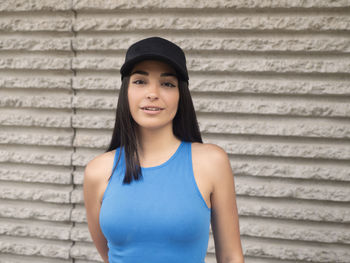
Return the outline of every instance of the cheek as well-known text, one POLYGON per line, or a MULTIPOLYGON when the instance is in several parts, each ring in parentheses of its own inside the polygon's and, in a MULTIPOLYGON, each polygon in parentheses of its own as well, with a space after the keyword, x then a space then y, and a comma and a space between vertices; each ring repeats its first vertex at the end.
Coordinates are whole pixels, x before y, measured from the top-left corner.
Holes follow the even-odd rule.
POLYGON ((162 97, 165 102, 169 108, 176 109, 178 105, 180 95, 179 94, 179 90, 177 89, 175 90, 164 90, 162 94, 162 97))
POLYGON ((132 109, 136 107, 137 106, 138 96, 141 95, 134 90, 136 89, 130 88, 129 88, 128 91, 128 101, 130 109, 132 109))
POLYGON ((176 109, 177 109, 179 101, 179 93, 177 92, 172 99, 172 102, 171 102, 175 110, 176 109))
POLYGON ((128 90, 128 94, 127 95, 129 107, 132 108, 132 99, 130 98, 133 98, 133 95, 131 91, 130 92, 130 87, 128 90))

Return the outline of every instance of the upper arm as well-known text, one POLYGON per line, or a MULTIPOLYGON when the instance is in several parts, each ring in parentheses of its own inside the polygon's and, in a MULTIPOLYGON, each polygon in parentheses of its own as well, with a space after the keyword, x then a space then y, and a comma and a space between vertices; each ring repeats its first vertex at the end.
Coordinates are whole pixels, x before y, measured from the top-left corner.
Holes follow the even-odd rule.
POLYGON ((235 191, 234 179, 231 167, 227 153, 220 147, 215 145, 211 145, 210 155, 211 169, 213 188, 211 200, 212 208, 211 222, 215 245, 216 255, 218 263, 231 262, 243 262, 243 256, 240 238, 239 223, 235 191))
POLYGON ((84 201, 86 212, 86 216, 89 230, 93 241, 98 251, 105 262, 108 262, 108 251, 107 242, 101 230, 99 222, 99 216, 101 204, 100 202, 100 198, 103 185, 103 170, 99 160, 94 159, 86 165, 84 172, 84 182, 83 187, 84 197, 84 201))

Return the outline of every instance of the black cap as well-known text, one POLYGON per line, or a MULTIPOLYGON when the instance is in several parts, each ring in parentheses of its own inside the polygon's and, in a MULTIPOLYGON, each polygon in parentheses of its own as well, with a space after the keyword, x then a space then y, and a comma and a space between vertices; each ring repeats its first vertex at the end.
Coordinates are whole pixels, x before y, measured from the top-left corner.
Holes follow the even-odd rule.
POLYGON ((151 37, 139 41, 131 45, 128 49, 126 53, 125 61, 121 68, 120 67, 121 78, 129 74, 134 65, 139 62, 146 59, 153 59, 160 60, 169 64, 174 68, 179 76, 179 78, 188 82, 188 73, 187 71, 185 54, 181 48, 172 42, 163 38, 159 37, 151 37))

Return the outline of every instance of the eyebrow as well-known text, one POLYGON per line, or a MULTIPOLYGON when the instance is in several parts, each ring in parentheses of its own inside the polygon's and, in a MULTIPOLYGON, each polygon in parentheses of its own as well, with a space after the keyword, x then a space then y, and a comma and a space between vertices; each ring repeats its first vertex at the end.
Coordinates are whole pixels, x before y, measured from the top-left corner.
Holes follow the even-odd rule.
MULTIPOLYGON (((132 72, 130 76, 134 74, 139 74, 148 76, 149 74, 149 73, 144 71, 138 70, 134 71, 133 74, 132 72)), ((166 73, 161 73, 160 77, 161 75, 161 77, 166 76, 173 76, 177 78, 177 75, 169 72, 164 72, 166 73)))

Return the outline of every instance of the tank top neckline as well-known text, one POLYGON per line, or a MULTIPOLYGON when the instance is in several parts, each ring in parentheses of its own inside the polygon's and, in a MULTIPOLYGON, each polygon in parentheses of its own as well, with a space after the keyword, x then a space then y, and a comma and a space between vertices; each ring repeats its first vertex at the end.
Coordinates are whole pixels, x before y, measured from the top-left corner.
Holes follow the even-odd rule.
POLYGON ((142 167, 141 165, 141 170, 149 171, 151 170, 158 169, 167 165, 178 155, 185 142, 185 141, 182 140, 180 144, 177 149, 169 159, 163 163, 159 165, 155 166, 147 167, 142 167))

